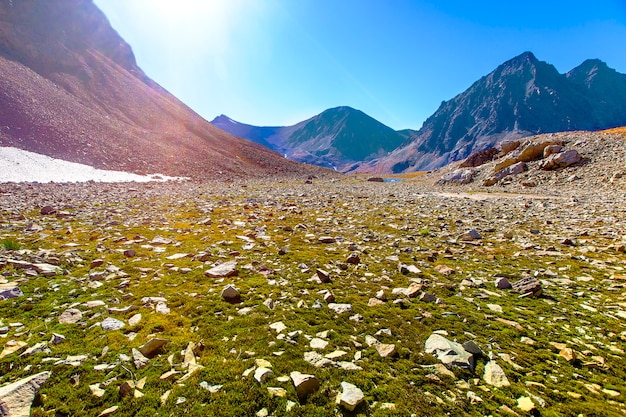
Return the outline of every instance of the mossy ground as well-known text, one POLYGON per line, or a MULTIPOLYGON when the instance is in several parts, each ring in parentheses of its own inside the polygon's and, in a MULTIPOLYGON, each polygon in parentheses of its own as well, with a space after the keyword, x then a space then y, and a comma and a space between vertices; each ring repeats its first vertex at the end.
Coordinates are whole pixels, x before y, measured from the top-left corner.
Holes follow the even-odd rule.
POLYGON ((20 218, 6 210, 0 218, 0 240, 19 243, 19 251, 1 251, 2 258, 41 259, 61 266, 66 273, 50 277, 31 276, 3 261, 2 272, 8 281, 18 280, 25 297, 0 301, 0 327, 14 323, 4 340, 21 340, 31 346, 59 332, 67 341, 50 347, 52 353, 20 357, 19 352, 0 359, 0 385, 47 369, 53 372, 33 407, 31 416, 94 416, 112 405, 120 406, 115 415, 253 415, 264 408, 275 416, 509 415, 501 406, 515 410, 518 397, 532 395, 539 415, 552 416, 624 415, 626 391, 624 270, 626 257, 609 225, 624 215, 623 207, 595 207, 560 200, 448 198, 414 190, 410 182, 380 184, 346 180, 305 186, 291 182, 235 184, 231 187, 180 186, 186 189, 160 193, 156 187, 126 193, 124 199, 93 198, 67 204, 68 217, 40 216, 35 206, 20 218), (445 330, 451 340, 473 340, 486 352, 492 352, 512 384, 500 389, 483 383, 484 359, 479 359, 475 372, 452 368, 455 378, 435 373, 436 358, 424 353, 424 341, 434 330, 445 330), (317 368, 304 360, 310 337, 328 330, 326 354, 338 349, 348 352, 342 360, 351 361, 363 369, 317 368), (182 384, 158 379, 161 375, 182 362, 181 353, 190 341, 205 345, 197 360, 204 368, 182 384), (508 276, 512 281, 528 274, 542 280, 544 296, 524 299, 510 290, 497 290, 493 284, 496 275, 508 276), (154 336, 170 339, 163 352, 141 370, 119 359, 154 336), (321 389, 287 413, 288 401, 298 402, 292 383, 276 380, 294 370, 316 375, 321 389), (406 286, 419 279, 442 303, 411 302, 394 304, 391 289, 406 286), (350 414, 334 403, 343 380, 356 385, 364 391, 366 402, 350 414), (338 315, 327 308, 312 309, 322 290, 331 290, 337 303, 351 303, 354 312, 338 315), (364 339, 382 329, 390 329, 392 336, 376 336, 382 343, 396 343, 397 355, 383 359, 364 339), (239 276, 219 279, 205 277, 204 272, 215 263, 237 259, 239 276), (260 358, 272 362, 274 375, 265 385, 243 375, 260 358), (119 387, 123 381, 148 377, 142 398, 120 397, 119 387), (143 315, 139 324, 105 332, 96 324, 109 316, 125 321, 138 312, 143 315), (230 282, 242 291, 242 303, 233 305, 221 299, 220 289, 230 282), (58 315, 71 306, 83 311, 83 320, 77 324, 59 325, 58 315), (142 297, 165 297, 171 313, 162 315, 142 303, 142 297), (568 362, 550 342, 563 343, 577 351, 578 361, 568 362), (279 321, 300 334, 286 339, 267 326, 279 321), (472 227, 484 236, 479 242, 463 243, 455 238, 472 227), (321 284, 310 279, 317 267, 331 272, 332 283, 321 284), (418 277, 400 274, 398 263, 413 264, 423 271, 418 277), (69 355, 89 355, 79 367, 58 363, 69 355), (389 301, 369 308, 368 300, 384 288, 389 301), (93 396, 88 385, 106 382, 104 397, 93 396), (287 397, 271 397, 266 387, 285 387, 287 397), (106 307, 138 306, 129 313, 109 313, 106 307), (445 277, 434 268, 444 264, 456 272, 445 277), (224 385, 220 391, 212 394, 198 384, 224 385), (156 235, 173 241, 168 245, 149 244, 156 235), (33 219, 43 230, 30 233, 24 230, 33 219), (361 257, 357 265, 345 262, 353 251, 361 257), (87 309, 87 301, 103 300, 107 305, 87 309), (318 243, 319 236, 333 236, 335 244, 318 243), (467 395, 469 389, 483 400, 472 404, 467 395), (111 364, 110 370, 94 371, 96 364, 111 364), (491 311, 487 304, 500 304, 503 313, 491 311), (575 238, 574 246, 560 243, 564 237, 575 238), (136 250, 134 258, 123 255, 126 248, 136 250), (89 267, 96 258, 104 260, 103 266, 89 267), (163 404, 160 398, 168 389, 173 391, 163 404), (383 403, 395 403, 395 410, 384 409, 383 403), (274 310, 262 304, 272 298, 274 310), (179 253, 190 256, 167 259, 179 253), (204 262, 193 256, 204 253, 204 262))

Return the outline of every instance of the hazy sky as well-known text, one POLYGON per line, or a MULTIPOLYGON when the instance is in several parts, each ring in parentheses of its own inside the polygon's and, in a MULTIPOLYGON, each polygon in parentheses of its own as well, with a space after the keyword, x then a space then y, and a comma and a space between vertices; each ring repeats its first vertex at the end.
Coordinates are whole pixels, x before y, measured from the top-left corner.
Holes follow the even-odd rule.
POLYGON ((359 109, 395 129, 418 128, 438 107, 442 100, 449 100, 505 61, 529 50, 541 60, 551 63, 561 72, 567 72, 588 58, 599 58, 618 71, 626 74, 626 0, 526 0, 522 1, 440 0, 94 0, 118 32, 133 48, 139 66, 152 78, 208 120, 223 113, 238 121, 258 125, 290 125, 313 116, 328 108, 345 105, 359 109))

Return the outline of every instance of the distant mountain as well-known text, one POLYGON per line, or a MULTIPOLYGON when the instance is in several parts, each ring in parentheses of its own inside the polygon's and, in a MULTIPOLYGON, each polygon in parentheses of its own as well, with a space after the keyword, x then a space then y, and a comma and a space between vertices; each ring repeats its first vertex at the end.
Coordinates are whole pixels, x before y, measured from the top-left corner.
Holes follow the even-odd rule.
POLYGON ((483 150, 505 139, 544 133, 577 130, 596 130, 626 125, 626 75, 618 73, 599 60, 588 60, 566 74, 561 74, 550 64, 540 61, 530 52, 526 52, 501 65, 488 75, 475 82, 469 89, 450 100, 442 103, 437 111, 426 120, 419 131, 405 131, 409 136, 410 143, 397 149, 388 156, 360 165, 357 170, 379 172, 403 172, 433 169, 466 157, 474 151, 483 150))
POLYGON ((15 0, 0 2, 0 146, 11 146, 69 161, 87 164, 98 168, 130 171, 137 173, 160 172, 164 174, 188 176, 200 179, 218 179, 283 174, 319 172, 320 170, 294 163, 258 145, 231 135, 213 126, 145 75, 137 65, 131 48, 113 29, 104 15, 90 0, 15 0))
POLYGON ((288 158, 293 160, 342 170, 349 169, 354 163, 380 157, 395 149, 405 141, 407 136, 395 131, 360 111, 346 106, 326 110, 318 115, 292 126, 282 127, 258 127, 237 122, 223 115, 217 117, 210 123, 234 135, 242 137, 266 146, 283 154, 288 158))

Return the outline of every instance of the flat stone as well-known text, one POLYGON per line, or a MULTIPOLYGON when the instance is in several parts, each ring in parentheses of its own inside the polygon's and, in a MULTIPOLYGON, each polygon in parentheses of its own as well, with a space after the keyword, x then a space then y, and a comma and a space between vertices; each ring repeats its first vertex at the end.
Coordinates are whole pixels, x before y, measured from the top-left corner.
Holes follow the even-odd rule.
POLYGON ((0 300, 4 300, 9 299, 21 297, 24 295, 18 285, 13 283, 5 283, 0 285, 0 300))
POLYGON ((494 360, 490 360, 485 366, 483 378, 486 383, 494 386, 499 388, 504 387, 510 386, 510 383, 503 370, 494 360))
POLYGON ((386 344, 380 343, 375 346, 376 349, 379 355, 384 358, 393 356, 396 352, 396 348, 395 344, 386 344))
POLYGON ((535 409, 536 407, 534 403, 530 397, 526 396, 523 396, 517 399, 517 407, 523 411, 528 412, 529 412, 535 409))
POLYGON ((338 314, 346 313, 348 312, 352 312, 352 305, 350 304, 328 303, 328 308, 338 314))
POLYGON ((319 338, 313 338, 310 342, 310 347, 314 349, 325 349, 329 342, 319 338))
POLYGON ((0 388, 0 415, 7 417, 16 417, 29 416, 31 406, 37 393, 50 376, 51 372, 43 372, 21 379, 15 382, 0 388))
POLYGON ((142 345, 138 349, 141 354, 148 358, 152 358, 157 355, 158 351, 165 345, 170 342, 168 339, 158 338, 152 338, 142 345))
POLYGON ((261 384, 265 383, 266 380, 273 375, 273 371, 271 369, 263 367, 257 367, 254 373, 254 378, 257 382, 261 384))
POLYGON ((223 263, 212 268, 204 272, 207 277, 219 278, 222 277, 230 277, 238 275, 237 266, 237 260, 232 260, 223 263))
POLYGON ((136 369, 140 369, 144 367, 148 364, 149 360, 149 359, 144 356, 140 351, 134 348, 133 347, 132 352, 133 362, 135 366, 136 369))
POLYGON ((72 308, 65 310, 58 318, 59 324, 73 324, 81 320, 82 318, 82 314, 80 310, 73 308, 72 308))
POLYGON ((118 330, 124 327, 125 323, 124 322, 117 319, 110 317, 108 317, 102 321, 101 326, 103 330, 108 331, 118 330))

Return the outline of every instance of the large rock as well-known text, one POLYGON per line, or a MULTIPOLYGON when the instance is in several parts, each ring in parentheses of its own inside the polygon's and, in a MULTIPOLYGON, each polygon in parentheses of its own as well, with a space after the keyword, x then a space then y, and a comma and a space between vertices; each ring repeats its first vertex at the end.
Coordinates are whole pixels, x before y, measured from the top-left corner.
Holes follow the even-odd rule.
POLYGON ((541 142, 535 142, 531 141, 522 149, 517 157, 517 161, 528 162, 538 160, 543 158, 544 149, 549 146, 554 145, 561 145, 564 143, 559 140, 546 140, 541 142))
POLYGON ((469 156, 461 163, 460 168, 468 168, 477 167, 482 165, 494 159, 498 152, 496 148, 491 147, 485 150, 478 151, 473 153, 469 156))
POLYGON ((349 411, 353 411, 362 403, 364 399, 364 395, 361 389, 354 385, 345 381, 341 383, 342 392, 337 396, 336 403, 340 405, 349 411))
POLYGON ((237 265, 237 260, 231 260, 233 261, 228 261, 214 267, 204 272, 207 277, 215 277, 213 278, 225 277, 238 276, 237 265))
POLYGON ((44 384, 50 376, 50 372, 42 372, 37 374, 17 381, 13 383, 0 388, 0 415, 4 417, 21 417, 30 415, 30 409, 36 395, 39 390, 44 384))
POLYGON ((473 370, 474 368, 474 356, 465 350, 461 344, 449 340, 438 334, 434 333, 425 341, 425 352, 436 356, 440 361, 446 365, 451 365, 466 368, 473 370))
POLYGON ((317 379, 314 375, 304 374, 296 371, 290 372, 290 376, 297 393, 299 401, 302 402, 306 401, 307 397, 311 394, 318 390, 320 386, 317 379))
POLYGON ((567 167, 575 164, 581 161, 581 156, 577 151, 572 149, 562 152, 549 155, 546 159, 541 162, 540 168, 544 170, 554 170, 567 167))
POLYGON ((19 286, 13 283, 7 283, 3 284, 0 284, 0 300, 2 300, 20 297, 24 295, 19 286))

